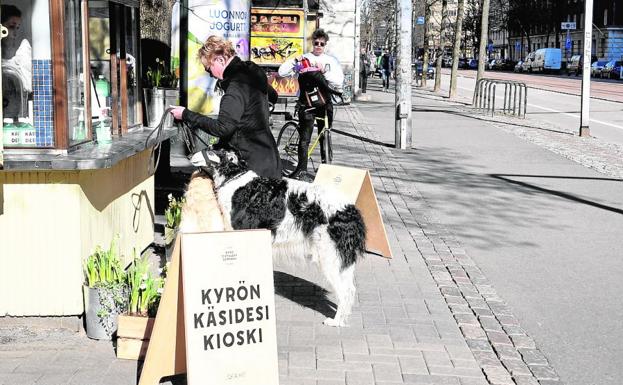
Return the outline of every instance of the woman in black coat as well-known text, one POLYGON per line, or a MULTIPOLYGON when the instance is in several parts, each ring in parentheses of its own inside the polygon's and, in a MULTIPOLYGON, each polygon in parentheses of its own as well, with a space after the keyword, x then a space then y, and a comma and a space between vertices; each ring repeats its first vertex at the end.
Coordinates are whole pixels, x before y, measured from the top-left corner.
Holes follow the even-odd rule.
POLYGON ((225 92, 221 100, 218 118, 214 119, 194 112, 179 106, 170 111, 176 119, 185 121, 193 129, 200 129, 219 138, 219 147, 229 148, 237 151, 251 170, 264 177, 281 178, 281 167, 276 143, 269 126, 269 99, 273 104, 277 98, 276 92, 268 83, 266 75, 260 67, 251 62, 245 62, 236 56, 232 43, 216 36, 210 36, 197 54, 205 69, 211 76, 221 80, 221 87, 225 92))

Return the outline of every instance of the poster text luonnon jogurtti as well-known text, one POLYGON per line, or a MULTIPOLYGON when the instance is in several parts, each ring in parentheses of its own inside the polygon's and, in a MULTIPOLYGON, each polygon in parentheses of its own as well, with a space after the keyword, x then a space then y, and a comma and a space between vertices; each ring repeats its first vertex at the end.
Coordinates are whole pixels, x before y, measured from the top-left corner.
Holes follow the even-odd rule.
POLYGON ((210 20, 215 19, 223 19, 227 21, 214 21, 208 22, 208 28, 211 30, 240 31, 245 31, 248 26, 246 21, 249 17, 248 12, 242 11, 233 11, 221 9, 210 9, 205 16, 210 20), (240 20, 239 22, 235 20, 240 20))
MULTIPOLYGON (((214 327, 269 320, 270 315, 268 305, 244 306, 220 310, 214 308, 220 304, 236 302, 241 303, 247 301, 261 299, 260 284, 244 285, 244 281, 239 281, 239 285, 225 287, 201 289, 201 303, 206 306, 206 312, 193 313, 193 324, 195 329, 205 329, 214 327)), ((211 350, 259 343, 263 343, 262 328, 243 329, 232 332, 218 332, 203 335, 203 342, 204 350, 211 350)))

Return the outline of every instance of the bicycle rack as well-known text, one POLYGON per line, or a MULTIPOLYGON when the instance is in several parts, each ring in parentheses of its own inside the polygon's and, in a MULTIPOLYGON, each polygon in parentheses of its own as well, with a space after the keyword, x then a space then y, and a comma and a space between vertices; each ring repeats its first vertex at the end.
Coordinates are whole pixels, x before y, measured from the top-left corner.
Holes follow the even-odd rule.
POLYGON ((495 114, 496 108, 496 88, 504 85, 504 100, 501 112, 506 115, 514 115, 525 119, 527 102, 527 86, 525 83, 511 80, 501 80, 495 79, 483 78, 477 81, 475 88, 472 105, 475 109, 479 110, 486 114, 491 113, 491 117, 495 114))

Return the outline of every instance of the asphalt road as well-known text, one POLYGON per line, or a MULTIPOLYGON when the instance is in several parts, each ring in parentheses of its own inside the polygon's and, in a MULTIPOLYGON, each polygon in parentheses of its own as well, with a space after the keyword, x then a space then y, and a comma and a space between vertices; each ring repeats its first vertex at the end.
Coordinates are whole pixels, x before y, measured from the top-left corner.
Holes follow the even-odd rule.
MULTIPOLYGON (((416 161, 417 187, 440 221, 449 227, 501 296, 509 303, 521 324, 533 338, 567 385, 619 385, 623 376, 623 279, 623 243, 623 184, 492 126, 479 120, 446 112, 447 105, 429 98, 416 97, 415 102, 413 139, 416 161)), ((387 113, 376 109, 363 112, 366 119, 373 121, 387 119, 387 113)), ((381 133, 383 141, 393 142, 393 124, 381 133)), ((467 84, 464 79, 458 84, 463 87, 467 84)), ((550 94, 550 100, 559 94, 550 94)), ((556 108, 551 102, 547 107, 556 108)))
MULTIPOLYGON (((581 107, 581 100, 580 93, 581 81, 575 77, 533 75, 486 71, 486 77, 521 81, 526 83, 529 87, 527 113, 529 117, 557 125, 565 128, 579 131, 581 107)), ((592 96, 590 106, 590 129, 591 135, 609 142, 623 145, 623 81, 613 80, 601 80, 593 79, 591 83, 591 90, 592 96)), ((475 84, 475 71, 459 71, 458 86, 459 95, 471 99, 475 84)), ((503 99, 502 90, 498 88, 497 96, 498 107, 503 99)), ((446 90, 449 83, 449 75, 444 75, 444 85, 446 90)))

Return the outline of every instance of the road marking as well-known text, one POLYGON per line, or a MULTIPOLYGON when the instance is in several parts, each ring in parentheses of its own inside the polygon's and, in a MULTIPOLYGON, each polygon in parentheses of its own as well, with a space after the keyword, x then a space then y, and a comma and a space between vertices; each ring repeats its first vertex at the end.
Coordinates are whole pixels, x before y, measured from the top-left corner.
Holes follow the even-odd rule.
MULTIPOLYGON (((553 112, 559 113, 563 115, 566 115, 575 119, 579 118, 580 113, 568 113, 557 110, 532 104, 528 104, 528 106, 548 111, 553 112)), ((623 126, 617 125, 599 120, 594 119, 590 119, 591 122, 593 122, 607 126, 620 129, 623 129, 623 126)))

